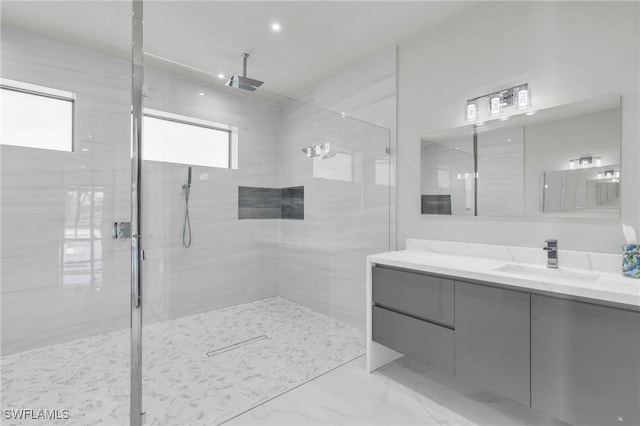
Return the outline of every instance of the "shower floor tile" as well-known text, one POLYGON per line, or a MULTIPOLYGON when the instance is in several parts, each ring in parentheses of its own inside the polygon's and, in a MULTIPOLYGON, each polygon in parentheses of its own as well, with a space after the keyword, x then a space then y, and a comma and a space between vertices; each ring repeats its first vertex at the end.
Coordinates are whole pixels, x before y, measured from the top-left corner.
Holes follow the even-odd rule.
MULTIPOLYGON (((276 297, 145 326, 143 332, 143 407, 145 424, 179 425, 210 425, 222 422, 364 354, 364 332, 282 298, 276 297)), ((34 409, 34 417, 39 409, 68 410, 69 418, 45 422, 47 424, 83 425, 102 424, 111 425, 128 424, 129 396, 129 331, 120 331, 13 355, 2 358, 2 409, 34 409)), ((7 421, 3 410, 3 424, 44 424, 41 419, 17 422, 7 421)))

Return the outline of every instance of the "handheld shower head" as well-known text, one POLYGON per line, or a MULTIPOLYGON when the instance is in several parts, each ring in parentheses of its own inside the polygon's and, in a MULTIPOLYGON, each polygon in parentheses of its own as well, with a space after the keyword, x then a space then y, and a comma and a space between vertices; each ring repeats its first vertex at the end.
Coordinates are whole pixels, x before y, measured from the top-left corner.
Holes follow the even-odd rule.
POLYGON ((234 74, 227 82, 226 85, 231 87, 245 90, 254 91, 264 83, 264 82, 246 77, 247 71, 247 60, 250 55, 246 53, 242 53, 243 63, 243 75, 234 74))
POLYGON ((192 166, 189 166, 187 170, 187 183, 182 186, 184 188, 190 188, 192 180, 192 166))

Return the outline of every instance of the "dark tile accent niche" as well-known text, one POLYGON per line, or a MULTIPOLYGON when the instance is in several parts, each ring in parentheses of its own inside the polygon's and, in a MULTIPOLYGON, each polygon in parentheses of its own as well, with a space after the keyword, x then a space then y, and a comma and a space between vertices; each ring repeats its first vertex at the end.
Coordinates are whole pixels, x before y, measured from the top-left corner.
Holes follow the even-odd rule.
POLYGON ((421 195, 421 214, 429 214, 450 215, 452 214, 451 209, 451 195, 421 195))
POLYGON ((304 187, 274 188, 248 187, 238 186, 238 219, 289 219, 304 220, 304 187))

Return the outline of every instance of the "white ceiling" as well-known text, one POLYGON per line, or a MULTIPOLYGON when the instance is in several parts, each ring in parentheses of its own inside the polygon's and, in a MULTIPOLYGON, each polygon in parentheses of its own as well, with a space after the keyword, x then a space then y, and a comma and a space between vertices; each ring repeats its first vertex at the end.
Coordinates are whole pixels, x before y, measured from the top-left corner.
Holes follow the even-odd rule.
MULTIPOLYGON (((261 1, 151 1, 144 2, 144 43, 147 63, 188 77, 216 84, 224 84, 215 75, 222 72, 227 76, 241 72, 241 52, 249 52, 248 76, 265 82, 261 89, 291 97, 297 96, 319 82, 419 34, 457 14, 476 6, 471 2, 443 1, 298 1, 281 2, 261 1), (272 32, 269 24, 275 21, 282 23, 283 30, 279 33, 272 32), (156 57, 165 58, 173 62, 161 60, 156 57)), ((1 1, 2 24, 21 28, 60 40, 125 58, 130 57, 131 6, 129 1, 1 1)))

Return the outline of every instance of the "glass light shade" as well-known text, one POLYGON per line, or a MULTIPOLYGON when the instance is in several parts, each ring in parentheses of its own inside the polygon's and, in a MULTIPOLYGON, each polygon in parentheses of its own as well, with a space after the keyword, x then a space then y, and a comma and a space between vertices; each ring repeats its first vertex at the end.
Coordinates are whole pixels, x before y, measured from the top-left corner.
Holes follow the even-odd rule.
POLYGON ((501 99, 500 94, 494 94, 489 97, 489 115, 494 116, 495 116, 499 115, 502 111, 501 99))
POLYGON ((530 92, 527 86, 522 86, 515 89, 515 100, 514 105, 516 109, 527 109, 530 105, 530 92))
POLYGON ((466 106, 465 119, 470 122, 475 121, 478 117, 478 108, 477 101, 468 101, 466 106))

